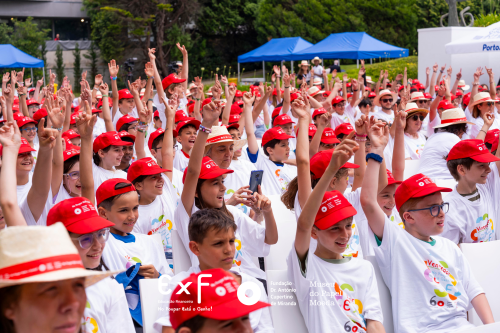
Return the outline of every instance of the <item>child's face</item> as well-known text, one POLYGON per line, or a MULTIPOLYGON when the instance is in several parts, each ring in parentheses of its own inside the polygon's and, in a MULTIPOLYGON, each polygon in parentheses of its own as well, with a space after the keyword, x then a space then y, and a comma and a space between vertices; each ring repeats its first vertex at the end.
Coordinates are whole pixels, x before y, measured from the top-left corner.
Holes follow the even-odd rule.
POLYGON ((397 186, 397 184, 393 184, 385 187, 377 196, 377 201, 379 205, 387 216, 391 216, 393 209, 395 205, 395 193, 397 186))
POLYGON ((119 107, 120 111, 124 114, 128 114, 129 113, 134 109, 135 105, 134 99, 132 98, 124 98, 126 99, 121 99, 119 102, 119 107))
POLYGON ((33 118, 34 113, 39 110, 39 106, 35 104, 36 105, 32 105, 28 106, 29 117, 32 118, 33 118))
POLYGON ((131 160, 133 156, 133 150, 134 152, 133 146, 123 146, 122 151, 123 149, 123 156, 121 160, 121 163, 128 165, 129 165, 131 160))
POLYGON ((324 99, 323 94, 316 94, 313 98, 317 101, 321 103, 325 101, 325 97, 324 99))
MULTIPOLYGON (((253 332, 248 314, 244 316, 231 320, 221 321, 207 318, 203 325, 196 333, 249 333, 253 332)), ((185 333, 192 332, 188 328, 181 328, 178 333, 185 333)))
POLYGON ((154 125, 155 129, 163 128, 162 127, 162 123, 159 117, 156 118, 155 116, 154 125))
POLYGON ((220 268, 227 271, 232 267, 233 261, 235 254, 235 233, 233 229, 225 230, 216 230, 212 228, 208 231, 203 240, 202 243, 197 243, 193 241, 190 242, 189 246, 192 251, 199 259, 202 270, 217 268, 220 268))
MULTIPOLYGON (((239 130, 237 129, 231 128, 233 129, 229 129, 229 132, 233 140, 239 140, 241 139, 241 135, 239 130)), ((239 158, 242 154, 242 148, 236 151, 233 151, 233 157, 239 158)))
POLYGON ((71 139, 70 138, 71 143, 76 146, 81 147, 81 138, 79 137, 71 139))
POLYGON ((276 144, 274 148, 265 148, 268 150, 269 156, 272 161, 278 161, 276 162, 284 161, 288 159, 290 150, 289 145, 288 139, 286 140, 282 140, 277 144, 276 144))
MULTIPOLYGON (((408 211, 403 214, 406 230, 410 232, 413 235, 420 236, 424 238, 442 233, 444 225, 445 214, 441 208, 437 217, 432 216, 430 210, 408 211)), ((439 192, 422 198, 418 203, 414 209, 428 208, 434 205, 439 205, 443 204, 441 193, 439 192)))
POLYGON ((129 126, 127 132, 132 135, 137 136, 137 127, 138 123, 139 122, 135 121, 129 124, 131 125, 129 126))
POLYGON ((327 251, 339 254, 345 252, 350 238, 352 234, 352 218, 348 218, 337 223, 331 227, 325 230, 320 230, 314 227, 313 228, 311 233, 312 237, 318 241, 318 249, 327 250, 327 251))
POLYGON ((345 101, 341 101, 343 102, 338 103, 333 107, 334 111, 340 115, 343 115, 345 110, 345 101))
POLYGON ((177 141, 181 144, 183 149, 188 151, 191 150, 194 145, 197 136, 197 132, 195 127, 193 126, 186 126, 182 128, 181 127, 180 133, 177 138, 177 141))
POLYGON ((109 149, 106 153, 102 150, 98 151, 101 159, 102 166, 103 168, 108 170, 112 168, 112 167, 119 166, 121 163, 122 158, 124 154, 122 146, 111 146, 110 151, 109 149))
POLYGON ((96 239, 96 235, 102 234, 103 230, 97 231, 92 240, 92 244, 89 248, 85 249, 81 247, 79 241, 75 239, 83 235, 70 233, 70 236, 74 244, 78 251, 83 263, 84 267, 88 269, 93 269, 99 266, 102 254, 105 244, 100 242, 96 239))
POLYGON ((132 232, 134 226, 138 218, 138 210, 139 204, 138 195, 136 191, 131 191, 133 192, 128 192, 122 195, 118 198, 114 200, 110 210, 107 210, 102 207, 98 208, 100 216, 115 224, 112 228, 117 230, 122 233, 128 233, 132 232))
POLYGON ((20 172, 28 172, 32 170, 34 162, 34 159, 31 153, 32 152, 25 152, 27 153, 18 154, 17 163, 17 171, 20 172))
POLYGON ((160 173, 155 175, 152 175, 147 177, 141 182, 136 183, 136 188, 142 195, 153 196, 155 197, 162 194, 163 190, 164 180, 160 173))
POLYGON ((227 169, 230 165, 233 156, 233 152, 234 142, 224 142, 222 143, 217 143, 212 146, 210 154, 208 156, 213 159, 218 166, 223 169, 227 169))
POLYGON ((64 175, 63 180, 65 186, 70 195, 81 196, 81 187, 80 177, 75 180, 69 175, 75 172, 79 172, 79 162, 76 162, 68 172, 68 175, 64 175))
POLYGON ((207 207, 205 208, 221 208, 223 205, 224 195, 226 188, 224 185, 224 181, 225 175, 223 175, 216 178, 206 180, 202 183, 201 188, 201 193, 203 201, 207 207))
POLYGON ((367 154, 371 152, 371 147, 372 149, 371 143, 368 137, 367 140, 365 143, 365 154, 367 154))
POLYGON ((33 123, 29 123, 21 127, 21 136, 31 143, 35 138, 37 134, 37 128, 35 124, 33 123))
POLYGON ((278 126, 288 135, 292 135, 293 131, 293 123, 288 123, 290 124, 280 125, 278 126))
POLYGON ((463 174, 460 175, 461 179, 464 178, 465 181, 469 183, 481 184, 485 184, 487 180, 487 177, 491 170, 489 163, 482 163, 474 161, 469 171, 465 167, 461 166, 457 167, 462 170, 463 174))
POLYGON ((77 124, 70 124, 69 129, 71 129, 75 131, 75 132, 79 134, 79 131, 76 125, 77 124))

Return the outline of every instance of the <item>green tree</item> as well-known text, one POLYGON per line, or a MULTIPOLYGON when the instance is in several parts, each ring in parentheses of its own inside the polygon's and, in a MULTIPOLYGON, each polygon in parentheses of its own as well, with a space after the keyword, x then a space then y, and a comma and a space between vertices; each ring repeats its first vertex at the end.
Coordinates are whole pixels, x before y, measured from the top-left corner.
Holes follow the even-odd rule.
POLYGON ((124 26, 119 23, 120 19, 118 15, 112 12, 102 11, 97 11, 92 15, 91 26, 91 37, 99 49, 101 58, 107 63, 112 59, 121 61, 125 49, 127 37, 126 30, 124 30, 124 26))
POLYGON ((55 71, 56 71, 57 80, 59 87, 61 86, 64 76, 64 70, 65 68, 63 60, 63 53, 62 49, 58 43, 55 54, 56 56, 56 67, 55 71))
POLYGON ((32 17, 28 17, 25 21, 21 21, 14 19, 14 31, 12 35, 12 41, 14 46, 27 53, 35 57, 41 58, 40 46, 47 40, 50 29, 42 29, 34 22, 32 17))
POLYGON ((88 51, 88 54, 84 54, 84 56, 90 63, 90 79, 89 77, 92 86, 94 85, 95 77, 98 73, 98 58, 99 60, 98 48, 94 41, 91 41, 90 47, 88 51))
MULTIPOLYGON (((46 78, 48 74, 47 71, 47 56, 46 58, 47 51, 46 46, 46 42, 44 41, 41 45, 41 58, 44 62, 44 70, 45 72, 40 74, 40 76, 45 76, 46 78)), ((35 71, 38 72, 39 70, 35 71)))
POLYGON ((0 23, 0 44, 12 44, 12 34, 14 30, 13 28, 9 26, 5 23, 0 23))
POLYGON ((486 15, 482 15, 478 18, 475 19, 474 24, 475 27, 485 27, 500 21, 500 14, 499 16, 496 12, 486 15))
MULTIPOLYGON (((73 64, 74 70, 74 78, 75 82, 79 82, 81 78, 82 74, 81 61, 81 54, 78 43, 75 43, 75 48, 73 52, 74 60, 74 66, 73 64)), ((79 84, 75 84, 74 90, 78 93, 79 91, 80 93, 80 88, 79 84)))

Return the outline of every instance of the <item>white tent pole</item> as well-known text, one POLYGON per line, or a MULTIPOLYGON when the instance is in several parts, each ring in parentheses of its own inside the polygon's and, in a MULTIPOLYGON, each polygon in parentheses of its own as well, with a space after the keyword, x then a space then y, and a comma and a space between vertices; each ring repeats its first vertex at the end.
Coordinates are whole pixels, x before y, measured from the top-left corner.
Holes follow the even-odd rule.
POLYGON ((370 58, 370 64, 372 64, 372 58, 370 58))
POLYGON ((291 64, 291 72, 293 75, 294 71, 294 62, 292 59, 291 64))
POLYGON ((357 67, 359 70, 359 59, 357 59, 357 67))
POLYGON ((44 87, 46 85, 45 76, 45 67, 43 67, 43 71, 42 75, 43 73, 44 87))
POLYGON ((266 82, 265 71, 265 61, 262 61, 263 69, 263 76, 264 82, 266 82))
POLYGON ((33 74, 33 68, 31 68, 31 74, 32 84, 33 84, 35 80, 34 81, 33 74))
POLYGON ((238 80, 237 84, 240 84, 240 64, 238 61, 238 69, 237 67, 238 71, 238 80))

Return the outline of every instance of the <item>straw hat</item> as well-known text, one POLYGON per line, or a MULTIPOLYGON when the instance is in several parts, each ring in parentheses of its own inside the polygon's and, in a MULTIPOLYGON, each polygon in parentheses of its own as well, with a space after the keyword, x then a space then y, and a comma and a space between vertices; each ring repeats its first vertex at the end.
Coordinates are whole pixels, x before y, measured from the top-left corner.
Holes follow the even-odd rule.
POLYGON ((485 102, 491 102, 495 103, 495 100, 491 98, 489 92, 478 92, 473 98, 472 105, 471 103, 471 108, 476 105, 485 102))
POLYGON ((452 125, 465 123, 468 124, 475 125, 474 123, 470 122, 468 122, 464 112, 461 108, 455 108, 447 110, 446 110, 442 112, 441 123, 441 124, 433 127, 434 129, 439 128, 446 127, 452 125))
POLYGON ((393 103, 395 103, 396 102, 398 97, 397 94, 389 90, 385 89, 380 91, 379 95, 377 95, 374 99, 373 104, 377 106, 381 106, 379 101, 381 97, 390 95, 393 99, 393 103))
POLYGON ((301 61, 300 66, 310 66, 308 62, 306 60, 302 60, 304 61, 301 61))
POLYGON ((308 89, 308 95, 312 97, 316 95, 322 93, 320 94, 324 93, 324 91, 319 89, 318 87, 314 86, 308 89))
POLYGON ((230 142, 234 143, 233 150, 238 150, 242 148, 246 144, 246 140, 233 140, 226 126, 212 126, 211 132, 208 136, 205 146, 206 148, 211 145, 218 143, 226 142, 230 142))
POLYGON ((192 94, 190 90, 188 88, 185 92, 185 96, 188 97, 186 96, 191 96, 192 94))
POLYGON ((322 83, 322 79, 317 77, 313 79, 313 85, 316 86, 320 86, 322 83))
POLYGON ((316 56, 316 58, 315 56, 312 60, 313 64, 315 61, 319 61, 321 64, 321 59, 320 58, 316 56))
POLYGON ((464 80, 460 80, 458 83, 458 88, 462 89, 462 90, 466 91, 470 89, 470 86, 466 84, 464 80))
POLYGON ((374 83, 371 78, 371 76, 366 76, 366 82, 370 84, 374 83))
POLYGON ((28 283, 39 283, 64 280, 84 277, 86 287, 118 272, 106 272, 86 270, 82 262, 79 254, 68 234, 68 232, 62 223, 59 222, 50 227, 30 226, 9 227, 0 232, 0 288, 28 283))
POLYGON ((416 103, 415 103, 410 102, 406 104, 406 107, 404 111, 407 113, 407 117, 415 113, 424 113, 427 115, 429 111, 427 109, 419 108, 416 103))
POLYGON ((205 94, 209 96, 212 96, 213 95, 211 91, 212 87, 209 87, 206 93, 205 94))
POLYGON ((413 92, 411 95, 411 100, 410 98, 409 102, 414 102, 418 100, 430 100, 426 98, 422 92, 413 92))

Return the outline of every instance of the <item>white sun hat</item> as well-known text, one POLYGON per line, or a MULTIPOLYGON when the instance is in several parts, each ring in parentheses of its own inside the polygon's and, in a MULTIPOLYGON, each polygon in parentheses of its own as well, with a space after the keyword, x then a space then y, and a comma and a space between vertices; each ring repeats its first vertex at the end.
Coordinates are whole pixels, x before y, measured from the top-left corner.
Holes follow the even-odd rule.
POLYGON ((316 95, 322 93, 326 92, 322 90, 315 86, 314 86, 310 88, 309 88, 307 92, 308 92, 308 95, 312 97, 316 95))
POLYGON ((314 61, 318 61, 321 62, 321 59, 320 58, 316 56, 317 57, 314 57, 312 61, 314 64, 314 61))
POLYGON ((446 110, 442 112, 441 123, 441 124, 433 127, 434 129, 436 128, 440 128, 452 125, 465 123, 468 124, 475 125, 474 123, 470 122, 468 122, 466 116, 464 112, 461 108, 454 108, 452 109, 446 110))
POLYGON ((39 283, 57 281, 85 277, 85 286, 87 287, 101 280, 118 272, 86 270, 77 249, 70 238, 67 229, 59 222, 51 226, 19 226, 6 228, 0 232, 0 288, 28 283, 39 283))
POLYGON ((407 113, 407 117, 413 114, 414 113, 423 113, 428 114, 429 111, 428 110, 423 108, 419 108, 417 104, 415 103, 410 102, 406 104, 406 107, 404 111, 407 113))
POLYGON ((491 96, 489 92, 478 92, 473 98, 471 106, 472 107, 478 104, 485 102, 491 102, 495 103, 496 102, 495 100, 491 98, 491 96))
POLYGON ((465 91, 469 90, 470 88, 470 86, 466 84, 464 80, 460 80, 458 83, 457 87, 465 91))
POLYGON ((301 66, 309 66, 309 65, 308 61, 305 60, 301 61, 300 67, 301 66))
POLYGON ((422 92, 413 92, 411 95, 411 100, 410 98, 409 102, 414 102, 418 100, 428 100, 430 99, 426 98, 422 92))

